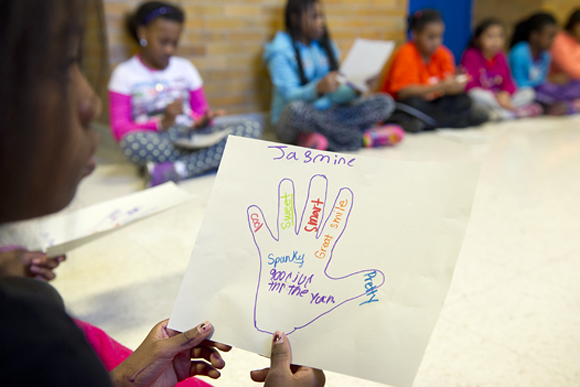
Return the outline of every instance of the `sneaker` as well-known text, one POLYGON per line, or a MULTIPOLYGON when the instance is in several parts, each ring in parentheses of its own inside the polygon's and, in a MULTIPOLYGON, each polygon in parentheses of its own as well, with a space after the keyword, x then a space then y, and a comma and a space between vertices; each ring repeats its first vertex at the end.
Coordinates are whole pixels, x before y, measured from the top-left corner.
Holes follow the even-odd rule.
POLYGON ((302 147, 314 149, 323 151, 328 149, 328 141, 325 136, 319 133, 301 133, 298 137, 297 145, 302 147))
POLYGON ((516 109, 515 114, 517 118, 525 118, 536 117, 542 115, 544 111, 543 107, 539 104, 537 103, 534 103, 527 105, 516 109))
POLYGON ((381 147, 386 146, 392 146, 397 144, 401 142, 405 136, 405 132, 400 126, 392 124, 388 124, 380 127, 374 128, 367 130, 363 133, 363 144, 365 148, 381 147))
POLYGON ((548 105, 546 109, 546 113, 551 116, 562 116, 568 114, 569 108, 568 104, 567 104, 563 102, 557 102, 557 103, 550 105, 548 105))
POLYGON ((170 181, 177 182, 181 179, 180 178, 175 168, 175 164, 171 162, 155 163, 149 162, 146 166, 146 175, 147 180, 146 187, 150 188, 170 181))

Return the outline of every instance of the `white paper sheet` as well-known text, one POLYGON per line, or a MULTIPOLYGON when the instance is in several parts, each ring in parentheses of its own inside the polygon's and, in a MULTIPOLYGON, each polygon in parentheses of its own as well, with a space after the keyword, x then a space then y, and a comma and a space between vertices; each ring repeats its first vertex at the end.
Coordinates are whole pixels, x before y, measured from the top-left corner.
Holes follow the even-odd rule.
POLYGON ((50 257, 55 257, 103 236, 127 224, 170 208, 191 199, 193 197, 177 187, 172 181, 162 185, 129 195, 93 205, 71 213, 49 218, 41 222, 38 227, 42 249, 50 257))
POLYGON ((480 170, 480 163, 426 163, 393 161, 312 150, 274 143, 230 136, 207 209, 169 324, 171 328, 182 331, 208 319, 215 325, 214 339, 260 354, 269 355, 272 331, 282 330, 289 334, 295 364, 302 364, 403 387, 411 385, 446 296, 468 221, 480 170))
POLYGON ((367 91, 366 81, 380 74, 393 51, 395 47, 395 42, 391 41, 372 40, 362 39, 355 39, 355 41, 346 58, 342 63, 339 72, 344 76, 343 81, 351 84, 360 91, 365 92, 367 91))
POLYGON ((196 133, 192 134, 189 138, 184 138, 176 140, 173 143, 178 146, 187 149, 199 149, 208 147, 216 144, 233 132, 233 129, 226 129, 217 132, 207 133, 196 133))

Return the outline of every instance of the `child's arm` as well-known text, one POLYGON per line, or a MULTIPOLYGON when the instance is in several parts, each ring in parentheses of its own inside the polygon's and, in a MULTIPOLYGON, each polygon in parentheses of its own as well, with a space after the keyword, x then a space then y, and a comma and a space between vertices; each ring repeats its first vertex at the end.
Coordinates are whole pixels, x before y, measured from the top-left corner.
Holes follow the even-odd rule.
POLYGON ((197 120, 205 114, 209 110, 209 106, 202 86, 196 90, 189 90, 190 100, 190 106, 192 110, 192 119, 197 120))
POLYGON ((512 75, 518 87, 532 87, 536 86, 529 78, 529 63, 526 59, 523 53, 517 50, 512 50, 509 55, 509 61, 512 75))
POLYGON ((278 89, 286 101, 301 101, 312 102, 319 98, 319 91, 317 87, 319 83, 319 80, 314 80, 303 86, 295 69, 294 69, 287 56, 282 53, 277 53, 268 63, 268 69, 270 73, 273 85, 278 89))
POLYGON ((116 140, 119 141, 126 134, 132 131, 140 130, 149 131, 157 131, 161 129, 161 119, 155 118, 143 123, 136 123, 132 121, 131 112, 131 96, 109 91, 109 99, 110 121, 112 132, 116 140))

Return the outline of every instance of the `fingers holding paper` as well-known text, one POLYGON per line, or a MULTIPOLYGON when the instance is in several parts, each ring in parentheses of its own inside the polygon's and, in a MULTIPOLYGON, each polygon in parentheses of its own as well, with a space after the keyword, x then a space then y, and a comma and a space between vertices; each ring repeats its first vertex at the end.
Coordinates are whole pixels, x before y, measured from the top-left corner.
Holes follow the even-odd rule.
POLYGON ((253 381, 258 382, 265 382, 265 387, 321 387, 325 385, 325 376, 322 370, 313 368, 293 365, 291 363, 291 349, 288 339, 284 333, 278 331, 273 336, 271 355, 271 364, 270 368, 260 370, 252 371, 250 375, 253 381))

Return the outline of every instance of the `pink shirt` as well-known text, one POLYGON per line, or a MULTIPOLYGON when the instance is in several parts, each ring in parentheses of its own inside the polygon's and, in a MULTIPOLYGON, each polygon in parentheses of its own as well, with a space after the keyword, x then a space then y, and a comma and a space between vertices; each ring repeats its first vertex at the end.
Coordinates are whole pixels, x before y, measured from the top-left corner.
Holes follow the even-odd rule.
POLYGON ((183 99, 183 114, 176 117, 176 124, 190 126, 208 110, 208 105, 203 89, 203 82, 197 70, 189 60, 177 57, 171 57, 167 69, 159 70, 149 68, 136 56, 121 64, 114 70, 109 85, 109 97, 110 119, 112 133, 116 141, 120 141, 126 134, 136 131, 159 131, 161 127, 161 120, 167 106, 178 98, 183 99))
POLYGON ((475 88, 482 88, 487 90, 491 90, 495 92, 506 91, 511 95, 516 91, 516 87, 512 79, 508 63, 504 53, 500 52, 490 60, 485 58, 480 49, 476 48, 468 48, 464 53, 461 60, 460 65, 467 71, 471 78, 466 87, 466 91, 475 88))

